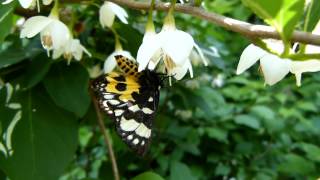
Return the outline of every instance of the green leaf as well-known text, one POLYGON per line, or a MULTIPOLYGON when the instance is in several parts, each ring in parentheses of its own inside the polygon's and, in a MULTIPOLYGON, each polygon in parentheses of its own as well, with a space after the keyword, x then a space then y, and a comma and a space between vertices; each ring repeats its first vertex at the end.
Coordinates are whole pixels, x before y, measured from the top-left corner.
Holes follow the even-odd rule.
POLYGON ((2 172, 0 168, 0 180, 6 180, 7 178, 3 171, 2 172))
POLYGON ((89 128, 85 126, 81 126, 83 127, 80 127, 79 132, 79 145, 82 147, 86 147, 88 144, 93 135, 92 129, 89 128))
POLYGON ((255 13, 263 19, 269 24, 276 28, 276 29, 280 34, 282 38, 285 42, 287 42, 291 35, 293 31, 303 12, 304 6, 304 0, 248 0, 242 0, 245 4, 251 8, 255 13))
POLYGON ((170 173, 170 180, 193 180, 197 179, 191 174, 191 171, 187 165, 183 163, 175 161, 174 160, 171 164, 170 173))
POLYGON ((16 37, 12 40, 13 44, 6 49, 7 50, 1 52, 0 55, 0 69, 3 68, 13 65, 22 61, 28 58, 32 59, 34 57, 44 51, 42 47, 39 46, 41 46, 39 38, 35 38, 29 41, 28 42, 27 44, 23 44, 20 38, 16 37))
POLYGON ((271 177, 267 174, 263 173, 259 172, 254 179, 257 180, 269 180, 276 179, 271 177))
POLYGON ((203 2, 207 10, 220 14, 224 14, 229 13, 233 11, 235 6, 237 3, 237 1, 233 0, 229 1, 221 0, 217 0, 213 1, 211 0, 207 0, 203 2))
POLYGON ((290 174, 296 174, 307 175, 310 173, 315 171, 315 164, 310 161, 309 161, 302 157, 295 154, 289 154, 285 155, 285 161, 280 164, 279 165, 278 167, 279 171, 284 172, 290 174))
POLYGON ((254 129, 259 129, 260 127, 260 121, 259 123, 258 119, 254 118, 253 116, 245 115, 239 115, 235 117, 235 121, 237 124, 244 125, 250 127, 254 129))
POLYGON ((227 139, 228 133, 227 131, 221 128, 208 127, 207 129, 206 127, 206 131, 209 137, 212 138, 213 138, 221 142, 227 143, 228 141, 227 139))
POLYGON ((320 162, 320 148, 318 146, 311 144, 305 143, 301 143, 300 142, 299 147, 306 152, 307 156, 310 160, 320 162))
POLYGON ((297 102, 297 108, 301 109, 301 110, 313 112, 318 112, 318 108, 317 107, 314 103, 310 102, 302 101, 304 102, 300 101, 302 102, 297 102))
POLYGON ((251 109, 251 113, 261 119, 264 125, 267 129, 268 130, 272 132, 274 131, 278 131, 284 128, 284 123, 282 119, 278 118, 276 118, 276 114, 275 113, 270 107, 262 105, 256 105, 258 106, 253 106, 251 109))
POLYGON ((89 76, 85 68, 80 65, 81 64, 75 63, 70 64, 72 65, 67 65, 66 62, 62 62, 55 65, 51 68, 44 81, 44 85, 48 92, 51 97, 57 105, 69 111, 75 113, 79 117, 84 116, 89 107, 90 103, 90 99, 88 91, 89 83, 89 76))
POLYGON ((237 154, 247 155, 252 153, 254 146, 254 144, 250 142, 241 142, 237 143, 237 144, 235 148, 236 153, 237 151, 237 154))
POLYGON ((26 67, 26 71, 22 77, 21 85, 23 89, 27 89, 31 88, 39 83, 45 76, 48 72, 50 68, 52 60, 47 57, 47 56, 43 54, 39 56, 36 56, 38 57, 32 59, 31 63, 26 67))
POLYGON ((18 180, 22 179, 27 180, 56 180, 61 175, 68 164, 74 156, 75 151, 77 147, 77 123, 75 117, 72 115, 55 106, 43 89, 35 88, 31 91, 21 93, 14 99, 22 104, 22 115, 21 119, 16 126, 12 138, 12 147, 13 155, 7 158, 0 156, 0 166, 9 178, 13 180, 18 180))
POLYGON ((13 24, 13 13, 15 5, 15 2, 11 2, 10 4, 6 5, 0 5, 0 39, 0 43, 2 43, 7 35, 9 34, 12 28, 13 24))
POLYGON ((254 114, 258 115, 258 117, 263 118, 270 120, 274 119, 275 118, 275 114, 272 109, 266 106, 258 105, 257 106, 253 106, 251 110, 254 114))
POLYGON ((12 153, 11 148, 12 150, 12 133, 13 133, 17 123, 20 119, 21 116, 20 105, 16 103, 12 103, 10 99, 11 99, 13 92, 14 94, 14 89, 11 85, 7 83, 4 87, 0 87, 0 115, 1 113, 0 120, 0 156, 3 155, 6 157, 12 153))
POLYGON ((142 173, 137 176, 133 178, 131 179, 133 180, 164 180, 164 178, 163 178, 159 175, 153 172, 145 172, 143 173, 142 173))
POLYGON ((129 26, 125 24, 121 23, 118 23, 114 25, 116 26, 120 26, 117 29, 118 33, 122 35, 120 36, 125 39, 129 40, 131 41, 126 41, 123 44, 124 49, 129 50, 127 51, 131 52, 134 57, 136 56, 136 52, 138 52, 138 49, 141 43, 143 36, 139 31, 131 26, 129 26))
POLYGON ((15 51, 5 51, 1 53, 0 54, 0 68, 8 67, 9 66, 17 63, 25 59, 25 52, 24 54, 23 50, 19 50, 15 51))
POLYGON ((187 94, 187 99, 191 101, 192 105, 197 107, 202 111, 204 112, 205 116, 205 118, 210 120, 214 119, 211 117, 220 116, 225 116, 229 114, 232 109, 225 102, 225 100, 221 93, 211 88, 206 87, 202 87, 193 93, 195 94, 194 99, 193 99, 188 95, 187 94))
POLYGON ((221 163, 219 163, 215 170, 215 174, 221 176, 227 176, 230 172, 231 171, 230 167, 225 165, 221 163))
POLYGON ((308 32, 314 31, 313 30, 319 21, 320 17, 320 1, 318 0, 311 0, 309 6, 308 5, 308 10, 306 15, 305 26, 305 30, 308 32))

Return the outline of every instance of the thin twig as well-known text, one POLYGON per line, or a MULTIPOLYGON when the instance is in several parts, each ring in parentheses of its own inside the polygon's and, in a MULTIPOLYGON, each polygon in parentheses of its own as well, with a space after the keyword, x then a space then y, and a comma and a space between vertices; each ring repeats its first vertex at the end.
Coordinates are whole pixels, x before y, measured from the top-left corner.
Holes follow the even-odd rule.
POLYGON ((90 91, 91 97, 96 111, 98 124, 101 131, 104 137, 105 144, 107 145, 108 153, 111 160, 113 173, 114 177, 114 180, 120 180, 120 177, 116 160, 112 146, 111 142, 111 138, 104 124, 102 115, 99 108, 98 103, 91 90, 90 91))
MULTIPOLYGON (((176 4, 175 9, 176 12, 180 12, 185 14, 189 14, 212 23, 219 26, 224 27, 224 28, 241 34, 249 39, 259 39, 257 38, 266 39, 270 38, 273 39, 282 39, 276 29, 270 26, 253 24, 224 16, 212 12, 208 12, 204 9, 200 7, 191 6, 186 4, 176 4)), ((320 35, 310 33, 301 31, 294 31, 290 39, 291 42, 298 42, 306 44, 320 45, 320 35)), ((149 10, 150 6, 150 2, 142 2, 131 0, 107 0, 123 6, 126 6, 132 9, 143 10, 149 10)), ((16 14, 27 17, 32 16, 38 13, 34 11, 25 10, 21 8, 17 8, 15 11, 16 14)), ((159 2, 155 4, 154 9, 157 10, 168 11, 170 7, 170 3, 163 3, 159 2)), ((64 3, 83 3, 87 4, 91 2, 91 0, 60 0, 64 3)))
MULTIPOLYGON (((223 27, 227 29, 241 34, 246 37, 268 39, 266 38, 277 39, 281 39, 279 34, 273 27, 264 25, 257 25, 227 17, 214 13, 205 11, 203 8, 183 4, 177 4, 174 11, 192 15, 208 21, 212 23, 223 27)), ((299 42, 303 43, 316 45, 320 45, 320 35, 317 35, 305 32, 299 31, 294 31, 290 40, 292 42, 299 42)), ((123 6, 126 6, 133 9, 142 10, 148 10, 150 7, 150 3, 146 2, 139 2, 132 0, 107 0, 116 3, 123 6)), ((159 10, 168 11, 171 5, 167 3, 161 3, 159 2, 155 4, 154 9, 159 10)))

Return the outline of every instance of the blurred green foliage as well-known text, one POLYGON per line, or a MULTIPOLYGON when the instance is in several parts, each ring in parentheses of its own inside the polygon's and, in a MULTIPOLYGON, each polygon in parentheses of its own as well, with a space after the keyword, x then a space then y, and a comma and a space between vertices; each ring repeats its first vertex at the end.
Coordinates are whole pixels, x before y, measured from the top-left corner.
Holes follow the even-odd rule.
MULTIPOLYGON (((117 135, 109 118, 105 116, 105 122, 111 135, 120 173, 122 179, 146 180, 150 179, 159 180, 164 179, 181 180, 232 179, 315 179, 320 177, 320 117, 319 113, 320 103, 320 77, 318 73, 304 75, 302 87, 296 87, 294 77, 288 77, 273 87, 265 86, 256 66, 241 76, 236 76, 235 71, 240 54, 249 42, 239 35, 191 16, 182 14, 176 14, 177 27, 190 33, 203 49, 210 64, 205 68, 196 57, 193 61, 195 78, 187 78, 161 90, 160 103, 153 130, 154 134, 150 150, 145 157, 140 157, 130 151, 117 135)), ((97 124, 95 111, 87 91, 90 77, 87 70, 96 65, 102 65, 104 60, 114 49, 114 40, 111 31, 101 28, 98 19, 98 7, 94 5, 82 5, 72 4, 72 10, 78 22, 85 27, 78 37, 87 49, 93 54, 92 58, 86 57, 80 62, 72 62, 69 66, 64 59, 52 60, 46 56, 38 38, 19 40, 19 30, 11 28, 14 32, 6 38, 0 47, 0 72, 1 82, 10 83, 13 87, 3 86, 0 90, 0 142, 6 146, 0 152, 0 179, 7 177, 13 180, 25 179, 29 180, 66 180, 73 179, 92 180, 113 179, 111 164, 103 138, 97 124), (21 111, 22 115, 12 133, 12 149, 7 149, 7 141, 4 136, 16 111, 21 111), (3 151, 14 151, 13 156, 5 156, 3 151), (12 103, 18 104, 22 107, 12 107, 12 103)), ((135 55, 143 37, 146 14, 129 9, 129 26, 117 22, 114 26, 121 37, 123 48, 135 55)), ((261 22, 253 13, 238 0, 225 1, 221 0, 205 0, 204 5, 207 10, 219 13, 242 20, 254 23, 261 22)), ((154 21, 159 31, 165 13, 158 11, 154 21)), ((1 25, 1 31, 8 32, 1 25)), ((17 14, 11 18, 17 20, 17 14)), ((1 5, 0 12, 5 7, 1 5)))

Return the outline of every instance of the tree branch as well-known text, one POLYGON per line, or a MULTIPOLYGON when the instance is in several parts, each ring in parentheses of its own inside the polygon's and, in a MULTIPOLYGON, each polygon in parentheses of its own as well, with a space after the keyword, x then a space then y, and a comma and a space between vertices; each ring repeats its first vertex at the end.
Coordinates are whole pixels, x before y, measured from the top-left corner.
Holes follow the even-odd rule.
POLYGON ((90 88, 90 92, 91 98, 92 100, 96 111, 98 123, 101 132, 102 132, 104 139, 105 143, 107 146, 109 156, 112 164, 112 168, 114 177, 114 180, 120 180, 120 177, 116 160, 112 146, 111 142, 110 141, 111 138, 108 132, 107 131, 103 121, 103 118, 101 114, 100 110, 98 106, 98 103, 96 99, 93 94, 92 90, 90 88))
MULTIPOLYGON (((183 13, 192 15, 208 21, 212 23, 223 27, 231 31, 237 32, 247 37, 253 38, 261 38, 265 39, 269 38, 276 39, 281 39, 280 35, 274 28, 270 26, 260 25, 256 25, 245 22, 231 18, 220 15, 215 13, 207 12, 203 9, 199 7, 195 7, 187 5, 177 4, 175 7, 175 11, 183 13)), ((307 44, 320 45, 320 35, 317 35, 305 32, 299 31, 294 31, 291 38, 291 42, 298 42, 307 44)), ((123 6, 126 6, 133 9, 142 10, 148 10, 150 7, 150 3, 144 2, 137 2, 133 0, 107 0, 123 6)), ((156 3, 154 9, 159 10, 168 11, 171 4, 165 3, 156 3)))

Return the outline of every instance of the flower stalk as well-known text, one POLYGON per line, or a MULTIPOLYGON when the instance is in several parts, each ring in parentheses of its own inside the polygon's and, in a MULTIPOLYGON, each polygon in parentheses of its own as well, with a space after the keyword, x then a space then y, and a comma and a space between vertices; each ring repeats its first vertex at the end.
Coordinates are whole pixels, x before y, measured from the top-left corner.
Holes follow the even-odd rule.
POLYGON ((176 0, 171 0, 171 5, 167 15, 164 20, 164 27, 175 27, 175 21, 173 13, 174 13, 175 8, 176 0))
POLYGON ((153 21, 153 11, 155 3, 155 0, 151 0, 151 3, 149 11, 148 18, 146 26, 146 32, 155 32, 155 27, 153 21))
POLYGON ((51 10, 49 17, 53 17, 57 19, 59 19, 59 0, 55 0, 54 3, 54 5, 52 9, 51 10))
POLYGON ((115 51, 122 51, 123 49, 121 44, 120 39, 118 34, 114 28, 111 28, 112 33, 114 34, 115 40, 115 51))

